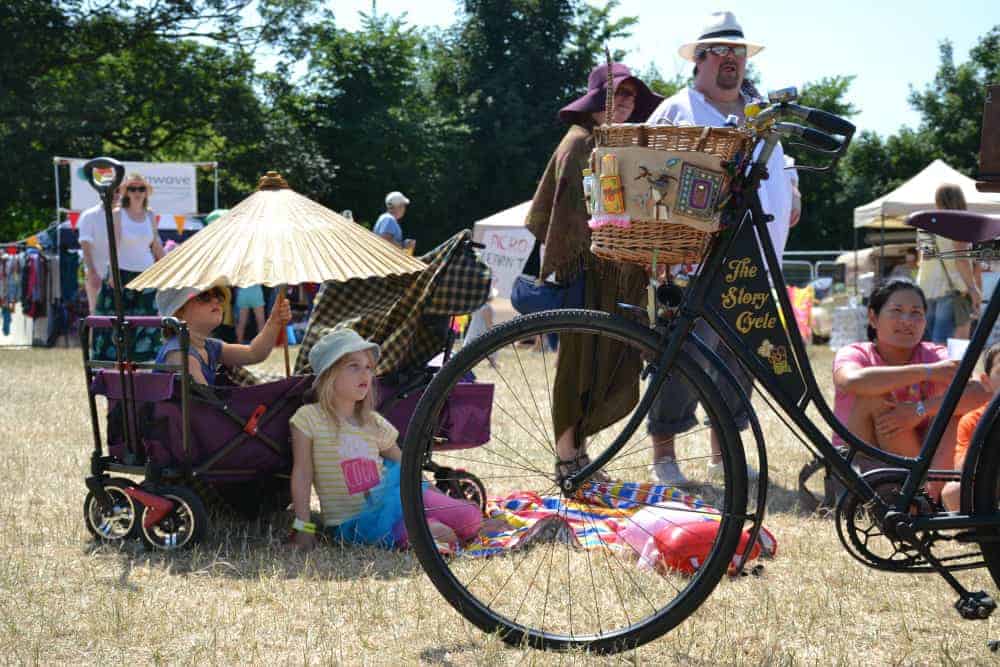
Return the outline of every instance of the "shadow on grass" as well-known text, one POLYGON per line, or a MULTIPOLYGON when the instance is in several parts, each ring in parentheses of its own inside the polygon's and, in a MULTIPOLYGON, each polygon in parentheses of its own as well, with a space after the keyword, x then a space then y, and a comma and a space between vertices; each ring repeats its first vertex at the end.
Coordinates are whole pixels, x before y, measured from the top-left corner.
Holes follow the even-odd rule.
POLYGON ((170 576, 194 576, 252 580, 263 579, 300 579, 322 581, 356 580, 363 578, 392 579, 422 576, 423 571, 412 552, 384 550, 372 547, 321 541, 315 549, 308 552, 297 551, 286 544, 290 521, 284 512, 248 521, 229 515, 213 514, 211 528, 205 540, 190 549, 168 552, 152 549, 137 539, 111 544, 89 541, 85 548, 87 554, 117 560, 120 571, 119 577, 106 579, 109 585, 126 590, 138 590, 129 580, 132 568, 142 566, 157 569, 170 576))

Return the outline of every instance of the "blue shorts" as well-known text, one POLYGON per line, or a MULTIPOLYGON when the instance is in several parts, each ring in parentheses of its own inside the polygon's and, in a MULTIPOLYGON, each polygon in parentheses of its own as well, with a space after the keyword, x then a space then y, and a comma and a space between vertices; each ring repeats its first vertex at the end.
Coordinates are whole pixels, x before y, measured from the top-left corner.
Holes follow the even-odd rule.
POLYGON ((238 288, 235 302, 235 306, 239 309, 251 309, 264 306, 265 304, 262 287, 259 285, 238 288))

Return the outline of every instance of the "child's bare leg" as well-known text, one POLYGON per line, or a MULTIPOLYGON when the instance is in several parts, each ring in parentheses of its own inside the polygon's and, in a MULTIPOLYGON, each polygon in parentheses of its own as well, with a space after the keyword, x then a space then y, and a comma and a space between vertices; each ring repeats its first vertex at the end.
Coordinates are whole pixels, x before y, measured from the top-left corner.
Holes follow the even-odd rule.
POLYGON ((237 343, 242 344, 244 341, 244 334, 249 318, 250 310, 246 308, 240 308, 236 329, 236 337, 237 343))
POLYGON ((958 511, 960 507, 960 493, 961 489, 960 482, 952 481, 946 483, 943 488, 941 494, 941 501, 947 511, 958 511))
POLYGON ((263 306, 258 306, 253 308, 254 321, 256 327, 257 333, 260 333, 263 329, 266 320, 263 306))
MULTIPOLYGON (((952 417, 932 460, 931 469, 949 470, 953 469, 955 452, 957 441, 957 432, 959 417, 952 417)), ((950 482, 946 483, 938 481, 939 482, 927 482, 926 487, 929 495, 936 500, 939 496, 944 503, 944 488, 954 485, 955 490, 951 491, 955 505, 952 509, 946 502, 945 507, 950 510, 957 510, 960 496, 960 484, 956 482, 950 482)))

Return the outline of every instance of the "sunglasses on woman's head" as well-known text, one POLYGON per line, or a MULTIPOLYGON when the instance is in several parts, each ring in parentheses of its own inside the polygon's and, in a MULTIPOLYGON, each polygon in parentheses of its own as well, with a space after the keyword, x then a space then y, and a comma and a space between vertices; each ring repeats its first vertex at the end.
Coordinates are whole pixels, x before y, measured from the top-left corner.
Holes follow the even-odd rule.
POLYGON ((133 192, 146 193, 146 186, 127 186, 127 192, 133 192))

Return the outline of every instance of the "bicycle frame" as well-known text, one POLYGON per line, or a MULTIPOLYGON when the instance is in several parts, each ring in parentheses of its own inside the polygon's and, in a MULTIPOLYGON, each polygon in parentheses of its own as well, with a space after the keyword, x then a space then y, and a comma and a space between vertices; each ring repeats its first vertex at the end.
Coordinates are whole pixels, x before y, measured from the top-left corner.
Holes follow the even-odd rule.
MULTIPOLYGON (((617 439, 588 466, 562 483, 564 492, 574 490, 616 455, 640 426, 689 335, 698 319, 704 319, 738 358, 741 364, 787 414, 850 492, 873 504, 881 516, 891 512, 906 514, 930 469, 931 462, 1000 311, 1000 299, 994 295, 975 331, 967 351, 927 431, 917 458, 905 457, 883 451, 853 435, 835 415, 819 388, 797 327, 778 259, 766 227, 769 216, 764 215, 757 190, 767 159, 779 137, 772 133, 746 175, 737 176, 733 197, 721 216, 724 229, 714 241, 690 284, 665 337, 663 350, 640 402, 617 439), (850 449, 908 473, 900 495, 891 505, 881 498, 805 412, 813 404, 827 425, 850 449), (779 342, 770 346, 778 358, 769 367, 759 360, 763 352, 748 344, 756 327, 779 342), (733 315, 721 288, 728 285, 744 298, 755 300, 752 308, 733 315), (787 345, 790 355, 776 354, 787 345)), ((953 529, 1000 525, 1000 514, 990 517, 957 514, 914 517, 913 530, 953 529)), ((971 456, 966 468, 976 463, 971 456)), ((972 479, 967 470, 962 479, 972 479)))

